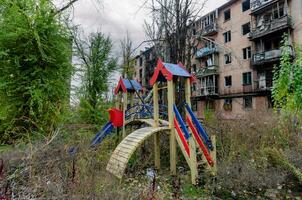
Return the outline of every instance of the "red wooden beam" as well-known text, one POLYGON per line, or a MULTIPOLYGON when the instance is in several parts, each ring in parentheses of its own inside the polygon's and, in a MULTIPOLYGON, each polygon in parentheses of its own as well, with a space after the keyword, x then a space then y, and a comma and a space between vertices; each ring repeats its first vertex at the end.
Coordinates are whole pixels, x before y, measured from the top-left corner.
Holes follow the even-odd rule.
POLYGON ((208 150, 204 144, 197 131, 191 120, 188 116, 186 116, 186 120, 194 136, 194 137, 199 145, 202 151, 205 156, 206 159, 210 166, 213 166, 214 164, 213 159, 212 159, 210 154, 208 150))
POLYGON ((190 151, 189 146, 184 136, 178 123, 176 118, 174 116, 174 125, 180 138, 182 142, 186 152, 187 152, 187 153, 190 158, 190 151))

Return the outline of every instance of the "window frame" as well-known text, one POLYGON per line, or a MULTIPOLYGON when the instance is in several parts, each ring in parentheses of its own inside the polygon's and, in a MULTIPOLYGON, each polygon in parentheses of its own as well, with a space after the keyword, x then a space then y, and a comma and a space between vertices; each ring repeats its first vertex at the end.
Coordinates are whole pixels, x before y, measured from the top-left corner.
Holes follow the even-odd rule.
POLYGON ((242 3, 242 12, 244 12, 250 9, 250 0, 244 0, 242 3), (248 8, 245 8, 244 10, 244 6, 248 1, 248 8))
POLYGON ((245 86, 252 85, 252 72, 243 72, 242 75, 242 85, 245 86), (249 77, 248 75, 249 73, 249 77))
POLYGON ((253 100, 252 96, 246 96, 244 97, 243 98, 243 108, 247 110, 253 109, 253 100))
POLYGON ((226 53, 228 54, 224 54, 224 64, 227 65, 231 64, 232 62, 232 54, 230 53, 226 53), (225 58, 229 57, 228 58, 228 59, 225 58), (226 61, 229 60, 229 62, 226 61))
POLYGON ((244 36, 250 33, 251 31, 251 23, 249 22, 246 23, 241 26, 241 34, 244 36), (248 25, 249 28, 249 32, 244 33, 244 26, 247 25, 248 25))
POLYGON ((225 111, 232 111, 232 107, 233 103, 232 98, 226 98, 228 99, 224 99, 224 102, 223 107, 225 111))
POLYGON ((252 55, 251 50, 251 46, 248 47, 244 48, 243 47, 242 52, 243 60, 246 60, 251 59, 252 55))
POLYGON ((224 11, 224 22, 226 22, 230 20, 231 20, 231 9, 230 8, 224 11), (226 14, 229 13, 229 18, 226 19, 226 14))
POLYGON ((232 85, 232 77, 230 74, 229 76, 225 76, 224 79, 224 83, 225 87, 231 87, 232 85), (227 85, 227 78, 231 78, 229 79, 230 83, 230 84, 227 85))
POLYGON ((231 30, 224 32, 223 35, 224 39, 224 43, 228 43, 231 42, 231 30))

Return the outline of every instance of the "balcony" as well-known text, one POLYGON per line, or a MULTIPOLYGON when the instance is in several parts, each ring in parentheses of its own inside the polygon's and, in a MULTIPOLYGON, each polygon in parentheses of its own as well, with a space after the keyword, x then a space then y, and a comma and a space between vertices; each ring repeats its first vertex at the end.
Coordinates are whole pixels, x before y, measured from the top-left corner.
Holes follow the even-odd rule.
POLYGON ((278 1, 279 0, 252 0, 251 3, 251 11, 254 12, 258 11, 278 1))
POLYGON ((252 31, 249 35, 250 39, 253 40, 264 36, 272 33, 278 31, 288 28, 292 28, 292 21, 290 16, 286 15, 285 16, 265 22, 260 26, 259 26, 252 31))
POLYGON ((255 91, 261 92, 270 91, 271 91, 273 84, 273 79, 271 78, 268 79, 264 78, 265 79, 260 79, 256 81, 255 82, 255 91))
POLYGON ((212 22, 212 23, 206 26, 203 26, 201 31, 201 35, 204 36, 210 36, 215 34, 219 31, 218 30, 217 22, 212 22))
POLYGON ((205 47, 198 50, 197 51, 195 55, 195 57, 199 59, 212 54, 217 53, 218 53, 218 49, 217 46, 214 45, 213 47, 205 47))
MULTIPOLYGON (((264 51, 266 52, 257 53, 253 54, 252 65, 256 66, 258 65, 262 65, 262 64, 274 62, 279 61, 282 55, 282 50, 280 49, 274 49, 276 50, 264 51)), ((293 56, 293 50, 291 46, 290 46, 284 50, 288 51, 289 55, 293 56)))
POLYGON ((195 91, 196 96, 217 96, 218 94, 218 87, 216 87, 212 85, 211 85, 209 86, 208 86, 197 88, 196 93, 195 91))
POLYGON ((203 68, 200 68, 196 73, 196 77, 203 77, 213 75, 217 75, 219 73, 218 70, 218 66, 214 65, 206 67, 203 68))

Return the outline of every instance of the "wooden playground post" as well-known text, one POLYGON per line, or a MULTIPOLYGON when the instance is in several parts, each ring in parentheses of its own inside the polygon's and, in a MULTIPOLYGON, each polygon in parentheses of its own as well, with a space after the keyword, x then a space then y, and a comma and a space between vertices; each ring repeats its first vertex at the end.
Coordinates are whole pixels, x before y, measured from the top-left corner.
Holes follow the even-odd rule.
MULTIPOLYGON (((134 95, 135 97, 134 92, 130 92, 132 93, 129 93, 130 97, 130 107, 131 109, 134 105, 134 95)), ((133 128, 132 124, 130 127, 130 132, 132 132, 133 128)), ((134 116, 132 114, 131 118, 132 120, 134 116)))
POLYGON ((213 147, 213 151, 210 152, 210 154, 213 160, 214 164, 212 168, 212 175, 215 176, 217 175, 217 158, 216 143, 216 135, 212 135, 211 138, 212 143, 213 147))
POLYGON ((116 109, 120 109, 120 93, 118 92, 115 96, 115 107, 116 109))
MULTIPOLYGON (((192 133, 190 138, 189 138, 190 156, 190 164, 191 176, 192 184, 196 185, 196 180, 198 176, 197 162, 196 155, 196 144, 194 139, 192 135, 192 133)), ((186 78, 185 87, 185 96, 186 102, 191 108, 191 88, 190 79, 188 78, 186 78)), ((188 112, 186 110, 186 114, 189 116, 190 116, 188 112)))
POLYGON ((176 175, 176 142, 174 124, 174 117, 173 106, 175 102, 174 91, 174 86, 173 79, 169 81, 167 81, 168 91, 168 114, 170 133, 170 170, 173 175, 176 175))
MULTIPOLYGON (((158 89, 158 83, 155 83, 153 86, 153 106, 154 122, 153 127, 159 127, 159 106, 158 89)), ((157 134, 154 134, 154 152, 155 158, 154 156, 155 162, 155 167, 156 169, 160 169, 160 137, 159 133, 155 133, 157 134)))
POLYGON ((123 122, 122 137, 125 138, 126 136, 126 129, 125 125, 126 117, 126 112, 128 103, 127 98, 128 93, 126 92, 124 93, 123 94, 123 122))

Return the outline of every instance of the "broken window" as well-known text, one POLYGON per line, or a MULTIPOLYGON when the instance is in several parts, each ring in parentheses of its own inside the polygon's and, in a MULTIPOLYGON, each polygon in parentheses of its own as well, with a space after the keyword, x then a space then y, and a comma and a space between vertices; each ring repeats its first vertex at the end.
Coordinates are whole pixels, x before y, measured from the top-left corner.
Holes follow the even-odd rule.
POLYGON ((225 64, 230 64, 232 62, 232 58, 231 53, 226 54, 224 56, 225 64))
POLYGON ((251 58, 251 47, 246 47, 248 48, 244 48, 243 51, 243 59, 247 59, 251 58))
POLYGON ((250 21, 249 23, 243 24, 242 27, 242 35, 246 35, 246 34, 250 33, 250 21))
POLYGON ((250 0, 246 0, 242 2, 242 12, 244 12, 250 9, 250 0))
POLYGON ((244 108, 247 109, 251 109, 253 107, 252 103, 253 105, 252 101, 252 97, 248 96, 250 97, 244 97, 243 100, 244 108))
POLYGON ((231 10, 229 9, 225 11, 224 14, 224 21, 227 21, 231 19, 231 10))
POLYGON ((232 99, 225 99, 224 102, 224 106, 223 104, 224 110, 229 111, 233 110, 232 109, 232 99))
POLYGON ((232 86, 232 76, 226 76, 225 79, 225 86, 230 87, 228 86, 232 86))

